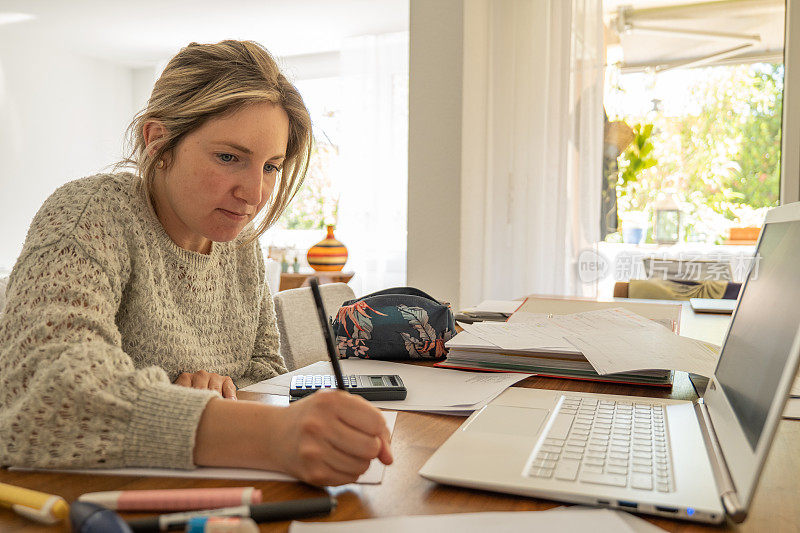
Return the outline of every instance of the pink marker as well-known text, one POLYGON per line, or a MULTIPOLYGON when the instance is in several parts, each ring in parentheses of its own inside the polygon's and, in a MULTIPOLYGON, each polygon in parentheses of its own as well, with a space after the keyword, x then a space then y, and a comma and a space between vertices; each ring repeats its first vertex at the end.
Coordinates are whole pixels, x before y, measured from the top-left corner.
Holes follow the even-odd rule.
POLYGON ((253 487, 235 487, 233 488, 208 488, 116 491, 98 492, 83 494, 77 499, 81 501, 95 503, 112 510, 125 511, 182 511, 208 509, 261 503, 263 493, 253 487))

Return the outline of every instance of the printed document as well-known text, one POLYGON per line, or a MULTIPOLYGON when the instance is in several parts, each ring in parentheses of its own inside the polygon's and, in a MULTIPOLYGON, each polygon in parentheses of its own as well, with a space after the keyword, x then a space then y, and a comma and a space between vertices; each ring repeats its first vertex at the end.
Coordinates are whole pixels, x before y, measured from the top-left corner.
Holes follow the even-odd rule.
POLYGON ((679 370, 698 374, 708 377, 712 376, 719 356, 719 348, 711 344, 677 335, 647 319, 621 308, 616 308, 570 315, 574 320, 573 332, 566 336, 566 340, 580 350, 599 374, 617 373, 648 369, 662 369, 679 370))
MULTIPOLYGON (((373 374, 400 375, 408 391, 406 399, 401 401, 374 401, 370 404, 382 409, 442 412, 457 411, 451 414, 463 415, 484 406, 508 387, 529 376, 521 373, 495 373, 473 372, 436 368, 425 366, 376 360, 351 358, 340 360, 343 373, 368 375, 373 374)), ((294 374, 334 374, 329 361, 321 361, 303 368, 263 381, 243 389, 245 391, 276 394, 288 396, 290 383, 294 374)))
POLYGON ((653 369, 680 370, 710 377, 714 372, 720 349, 715 345, 677 335, 662 325, 623 308, 609 308, 571 314, 548 316, 530 313, 524 314, 516 313, 517 321, 502 323, 485 323, 465 324, 464 328, 469 334, 501 349, 536 352, 582 353, 600 375, 653 369))

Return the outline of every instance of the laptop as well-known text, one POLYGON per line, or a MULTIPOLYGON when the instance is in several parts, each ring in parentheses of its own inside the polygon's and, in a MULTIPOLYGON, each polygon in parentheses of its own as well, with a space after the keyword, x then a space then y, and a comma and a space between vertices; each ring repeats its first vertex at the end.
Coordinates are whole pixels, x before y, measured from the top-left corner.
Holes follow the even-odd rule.
POLYGON ((750 272, 746 279, 715 370, 703 398, 695 402, 637 397, 518 388, 510 388, 469 417, 418 471, 424 477, 440 483, 612 508, 708 523, 720 523, 728 516, 739 522, 745 519, 800 360, 800 279, 796 276, 800 259, 800 202, 776 208, 768 213, 750 272))

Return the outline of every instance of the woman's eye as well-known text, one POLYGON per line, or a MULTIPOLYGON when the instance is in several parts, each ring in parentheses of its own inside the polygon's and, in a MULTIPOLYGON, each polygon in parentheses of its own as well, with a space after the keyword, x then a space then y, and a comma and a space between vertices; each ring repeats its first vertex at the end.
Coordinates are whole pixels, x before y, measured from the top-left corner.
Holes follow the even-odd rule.
POLYGON ((236 158, 234 155, 225 153, 221 153, 223 154, 218 154, 218 157, 221 161, 226 163, 233 162, 236 158))
POLYGON ((278 172, 279 168, 274 165, 270 164, 265 164, 264 169, 265 173, 274 173, 278 172))

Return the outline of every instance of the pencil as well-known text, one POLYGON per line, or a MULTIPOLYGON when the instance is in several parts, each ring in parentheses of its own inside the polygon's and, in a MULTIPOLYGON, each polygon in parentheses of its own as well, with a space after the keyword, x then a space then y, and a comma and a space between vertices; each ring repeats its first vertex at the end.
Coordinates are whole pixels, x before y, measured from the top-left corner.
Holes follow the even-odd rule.
POLYGON ((341 390, 347 391, 345 386, 337 352, 333 339, 333 333, 325 311, 320 292, 317 277, 310 277, 309 282, 314 299, 318 315, 325 339, 328 355, 332 365, 337 387, 341 390))

